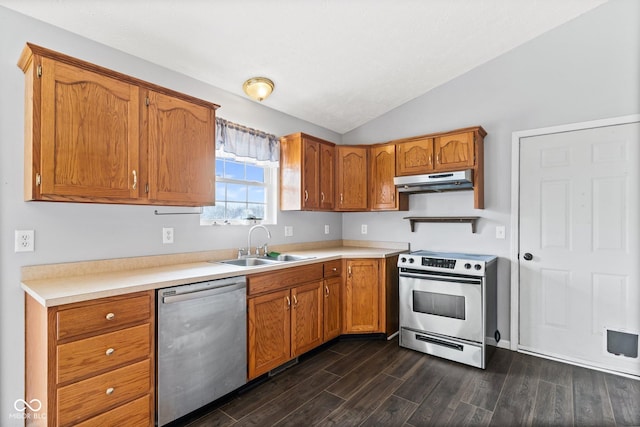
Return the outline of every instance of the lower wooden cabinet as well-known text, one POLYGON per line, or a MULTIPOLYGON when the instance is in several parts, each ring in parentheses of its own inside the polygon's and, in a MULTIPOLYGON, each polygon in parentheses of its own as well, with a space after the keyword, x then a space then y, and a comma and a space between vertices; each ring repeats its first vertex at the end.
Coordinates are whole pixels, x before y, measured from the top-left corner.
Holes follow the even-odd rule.
POLYGON ((345 297, 344 316, 344 333, 355 333, 378 332, 380 329, 380 282, 379 278, 380 274, 380 267, 378 259, 354 259, 346 261, 345 297))
POLYGON ((323 340, 323 282, 319 281, 296 287, 291 290, 292 305, 291 318, 292 325, 291 330, 291 356, 292 358, 302 354, 322 344, 323 340))
POLYGON ((383 333, 388 336, 398 332, 398 289, 397 256, 380 259, 345 259, 345 278, 343 312, 343 334, 377 333, 383 333))
POLYGON ((113 425, 154 426, 154 339, 155 335, 154 292, 150 291, 46 308, 27 294, 26 299, 26 401, 37 399, 43 404, 37 413, 26 413, 34 422, 28 425, 51 426, 109 426, 113 425))
POLYGON ((341 320, 342 316, 342 297, 343 281, 342 277, 333 277, 324 280, 324 293, 323 316, 323 341, 326 342, 341 335, 342 329, 342 324, 341 320))
POLYGON ((275 368, 321 344, 323 337, 322 280, 284 290, 248 298, 248 378, 252 379, 275 368))

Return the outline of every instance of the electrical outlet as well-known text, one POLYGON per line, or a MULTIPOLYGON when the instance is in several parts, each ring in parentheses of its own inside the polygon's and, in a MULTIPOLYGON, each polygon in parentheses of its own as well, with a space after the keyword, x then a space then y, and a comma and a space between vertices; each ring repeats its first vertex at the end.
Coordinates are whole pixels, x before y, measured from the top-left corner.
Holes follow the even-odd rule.
POLYGON ((171 227, 164 227, 162 231, 163 240, 163 244, 170 244, 174 243, 174 229, 171 227))
POLYGON ((324 234, 330 234, 330 225, 325 225, 324 228, 324 234))
POLYGON ((34 252, 35 241, 34 230, 15 230, 15 252, 34 252))
POLYGON ((367 234, 368 230, 368 228, 366 224, 362 224, 361 227, 361 234, 367 234))
POLYGON ((293 226, 286 226, 285 225, 284 230, 285 237, 289 237, 293 236, 293 226))
POLYGON ((506 231, 505 226, 496 226, 496 239, 505 239, 506 237, 506 231))

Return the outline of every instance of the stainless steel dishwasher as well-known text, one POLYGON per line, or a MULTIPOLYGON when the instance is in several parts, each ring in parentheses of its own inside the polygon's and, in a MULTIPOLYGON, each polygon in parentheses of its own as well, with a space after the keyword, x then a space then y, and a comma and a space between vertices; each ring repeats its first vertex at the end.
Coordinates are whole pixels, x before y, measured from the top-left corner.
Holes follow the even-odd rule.
POLYGON ((242 276, 225 279, 198 283, 157 290, 157 386, 156 406, 158 427, 164 425, 201 407, 234 390, 246 383, 246 278, 242 276))

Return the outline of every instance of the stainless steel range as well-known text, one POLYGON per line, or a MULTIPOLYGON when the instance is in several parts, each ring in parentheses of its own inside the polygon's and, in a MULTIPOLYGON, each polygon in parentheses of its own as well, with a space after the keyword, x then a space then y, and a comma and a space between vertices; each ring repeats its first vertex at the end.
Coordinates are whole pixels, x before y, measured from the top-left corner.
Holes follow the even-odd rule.
POLYGON ((418 251, 399 255, 400 345, 415 350, 484 369, 500 337, 497 327, 497 257, 485 255, 418 251))

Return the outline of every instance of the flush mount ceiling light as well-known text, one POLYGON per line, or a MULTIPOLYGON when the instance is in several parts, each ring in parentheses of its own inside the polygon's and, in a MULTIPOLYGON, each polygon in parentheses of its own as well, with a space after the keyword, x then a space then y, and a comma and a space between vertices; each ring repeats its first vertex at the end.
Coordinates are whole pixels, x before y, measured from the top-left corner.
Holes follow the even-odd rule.
POLYGON ((251 78, 244 82, 243 87, 244 92, 250 97, 258 101, 261 101, 268 97, 272 92, 274 88, 274 83, 270 79, 263 77, 255 77, 251 78))

